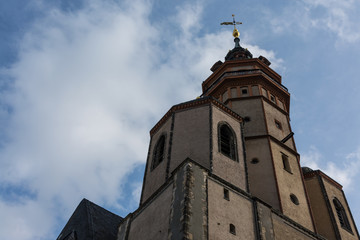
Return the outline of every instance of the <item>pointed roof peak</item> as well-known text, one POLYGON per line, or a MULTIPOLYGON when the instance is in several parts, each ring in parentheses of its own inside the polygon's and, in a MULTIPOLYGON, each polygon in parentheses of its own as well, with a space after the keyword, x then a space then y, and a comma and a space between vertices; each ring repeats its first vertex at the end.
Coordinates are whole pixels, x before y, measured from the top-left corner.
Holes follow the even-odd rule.
POLYGON ((225 61, 232 60, 249 59, 253 58, 253 56, 248 49, 242 48, 240 45, 240 39, 236 37, 234 40, 235 44, 235 47, 231 50, 228 53, 225 57, 225 61))
POLYGON ((231 50, 229 52, 226 56, 225 59, 225 61, 230 60, 249 59, 253 57, 251 53, 246 49, 242 48, 240 45, 240 37, 239 39, 240 34, 236 26, 242 24, 242 22, 236 22, 235 20, 235 16, 236 15, 232 14, 233 20, 232 22, 222 22, 221 25, 233 25, 234 27, 233 34, 235 45, 235 47, 231 50))

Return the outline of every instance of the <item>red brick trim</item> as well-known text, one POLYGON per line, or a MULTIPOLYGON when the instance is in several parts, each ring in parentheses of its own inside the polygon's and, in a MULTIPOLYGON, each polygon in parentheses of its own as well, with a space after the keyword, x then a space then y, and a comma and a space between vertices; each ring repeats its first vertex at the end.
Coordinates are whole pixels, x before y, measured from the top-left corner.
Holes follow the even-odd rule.
POLYGON ((253 58, 251 59, 247 59, 231 61, 226 61, 212 74, 202 83, 203 90, 208 88, 215 80, 219 78, 221 74, 229 68, 243 66, 256 66, 264 70, 264 72, 273 78, 278 82, 281 84, 281 76, 278 74, 268 66, 262 62, 262 61, 257 58, 253 58))
POLYGON ((261 95, 261 87, 265 88, 273 94, 278 100, 282 101, 286 110, 284 111, 289 111, 290 107, 290 96, 289 92, 285 91, 278 86, 272 82, 262 73, 255 73, 253 74, 237 75, 225 77, 204 94, 207 96, 212 96, 220 99, 220 97, 228 88, 242 86, 248 86, 251 88, 252 85, 258 85, 260 90, 259 95, 261 95))

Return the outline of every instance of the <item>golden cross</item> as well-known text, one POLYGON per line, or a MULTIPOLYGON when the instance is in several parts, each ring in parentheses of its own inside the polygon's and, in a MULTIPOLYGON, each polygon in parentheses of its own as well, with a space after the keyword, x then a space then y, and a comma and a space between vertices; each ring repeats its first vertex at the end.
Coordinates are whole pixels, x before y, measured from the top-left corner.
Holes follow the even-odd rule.
POLYGON ((243 23, 241 22, 236 22, 235 20, 235 16, 236 15, 232 14, 233 20, 233 22, 222 22, 221 25, 232 25, 234 26, 233 35, 236 38, 240 36, 240 34, 236 27, 236 25, 239 25, 243 23))

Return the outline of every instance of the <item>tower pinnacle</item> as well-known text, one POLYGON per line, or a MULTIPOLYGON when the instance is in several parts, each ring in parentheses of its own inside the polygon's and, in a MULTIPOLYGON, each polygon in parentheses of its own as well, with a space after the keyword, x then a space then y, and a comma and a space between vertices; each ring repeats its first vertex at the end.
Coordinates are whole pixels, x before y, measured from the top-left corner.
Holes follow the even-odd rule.
POLYGON ((232 14, 233 20, 232 22, 222 22, 221 25, 233 25, 234 27, 233 34, 232 34, 234 38, 235 46, 226 56, 225 58, 226 62, 228 60, 249 59, 252 58, 252 54, 246 49, 242 48, 240 45, 240 40, 239 38, 240 34, 236 26, 242 24, 242 22, 236 22, 235 20, 235 16, 236 15, 232 14))
POLYGON ((232 34, 234 38, 238 38, 240 35, 239 31, 237 30, 236 25, 239 25, 243 23, 241 22, 236 22, 235 20, 235 16, 236 15, 232 14, 233 20, 233 22, 222 22, 221 25, 233 25, 234 27, 233 34, 232 34))

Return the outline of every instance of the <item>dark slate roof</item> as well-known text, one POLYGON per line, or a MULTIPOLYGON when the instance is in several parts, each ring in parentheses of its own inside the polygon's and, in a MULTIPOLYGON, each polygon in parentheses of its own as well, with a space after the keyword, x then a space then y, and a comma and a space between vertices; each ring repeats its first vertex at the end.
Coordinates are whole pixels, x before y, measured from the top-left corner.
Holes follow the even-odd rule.
POLYGON ((304 175, 305 174, 311 172, 312 172, 314 171, 310 168, 305 166, 301 168, 304 175))
POLYGON ((248 50, 241 47, 240 44, 240 39, 238 38, 234 38, 235 46, 232 50, 231 49, 225 57, 225 61, 232 60, 250 59, 254 56, 248 51, 248 50))
POLYGON ((58 240, 116 240, 119 225, 123 222, 123 218, 93 203, 86 199, 83 199, 80 203, 63 229, 57 239, 58 240))

